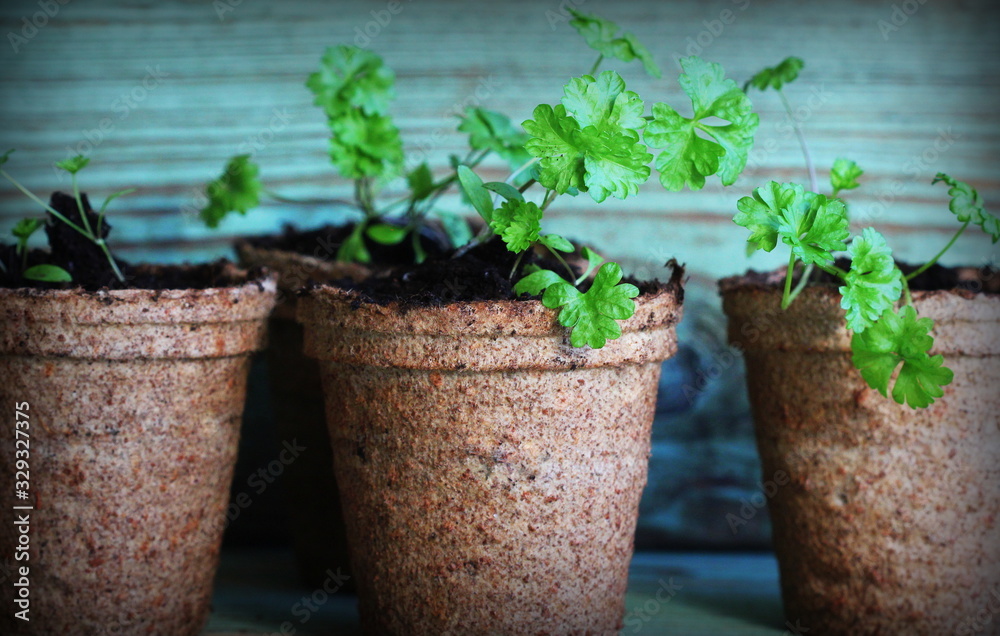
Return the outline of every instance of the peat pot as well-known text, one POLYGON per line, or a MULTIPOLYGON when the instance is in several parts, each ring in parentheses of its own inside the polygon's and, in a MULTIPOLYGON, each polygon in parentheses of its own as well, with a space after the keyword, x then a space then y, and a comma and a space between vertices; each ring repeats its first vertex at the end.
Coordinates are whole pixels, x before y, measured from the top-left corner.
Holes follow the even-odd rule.
POLYGON ((198 634, 207 620, 233 471, 251 354, 264 345, 266 318, 274 304, 275 286, 271 279, 248 280, 232 287, 157 291, 138 289, 89 292, 81 290, 0 289, 0 404, 5 424, 0 429, 0 502, 5 514, 0 530, 0 556, 15 569, 0 588, 0 634, 198 634), (14 618, 15 602, 27 589, 30 623, 14 618), (28 587, 17 586, 21 567, 28 567, 28 587), (27 499, 15 499, 15 491, 27 492, 27 499), (28 451, 15 459, 15 448, 28 451))
POLYGON ((935 319, 934 353, 941 353, 956 376, 943 397, 923 411, 900 405, 868 388, 851 362, 850 341, 836 287, 808 287, 786 311, 780 311, 781 289, 735 277, 720 283, 731 343, 743 350, 764 478, 781 484, 769 501, 786 615, 791 622, 818 634, 1000 634, 1000 390, 1000 294, 963 291, 914 291, 913 300, 919 315, 935 319))
POLYGON ((676 352, 675 327, 681 316, 682 291, 676 280, 637 299, 637 315, 622 323, 623 336, 598 350, 571 348, 553 312, 536 301, 457 302, 438 307, 382 306, 357 300, 352 294, 330 286, 315 288, 301 298, 298 315, 305 328, 305 351, 319 360, 336 469, 358 589, 362 626, 370 634, 616 634, 622 623, 628 571, 640 496, 646 482, 651 428, 661 362, 676 352))
MULTIPOLYGON (((279 300, 269 320, 269 335, 266 356, 278 447, 285 441, 297 440, 297 445, 304 449, 294 461, 285 466, 282 481, 286 493, 294 554, 301 578, 310 587, 322 587, 330 574, 349 573, 349 560, 346 536, 332 464, 331 447, 325 419, 323 396, 317 362, 303 353, 303 329, 295 319, 297 290, 309 282, 348 278, 358 280, 367 276, 370 271, 362 265, 314 257, 285 250, 259 248, 246 240, 235 244, 241 264, 245 266, 265 266, 278 276, 279 300)), ((350 591, 354 586, 351 578, 342 590, 350 591)))

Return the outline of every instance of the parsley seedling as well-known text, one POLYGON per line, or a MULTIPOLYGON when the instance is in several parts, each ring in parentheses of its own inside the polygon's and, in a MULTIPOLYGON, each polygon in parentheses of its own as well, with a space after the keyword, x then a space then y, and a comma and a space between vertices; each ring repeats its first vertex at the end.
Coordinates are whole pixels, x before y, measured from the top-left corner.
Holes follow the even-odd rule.
MULTIPOLYGON (((14 150, 10 150, 0 157, 0 175, 58 220, 82 235, 99 247, 106 257, 112 271, 119 282, 125 283, 124 276, 103 237, 103 226, 105 214, 109 203, 117 197, 135 191, 130 189, 112 194, 104 202, 99 210, 96 225, 92 227, 83 203, 76 174, 89 164, 89 159, 81 155, 56 163, 56 167, 71 174, 73 194, 80 214, 81 224, 74 223, 31 192, 2 168, 14 150)), ((48 264, 42 264, 27 268, 28 249, 27 242, 31 235, 44 225, 44 220, 30 218, 19 221, 12 232, 17 241, 16 251, 22 260, 22 277, 29 280, 52 282, 72 282, 72 276, 62 268, 48 264)))
MULTIPOLYGON (((950 208, 962 225, 940 253, 906 276, 897 266, 885 237, 871 226, 851 237, 846 205, 837 197, 842 191, 858 188, 862 169, 853 161, 837 158, 830 175, 832 198, 809 190, 798 184, 770 182, 738 201, 734 222, 749 230, 748 251, 773 251, 780 242, 789 248, 790 254, 781 304, 785 310, 809 282, 814 266, 844 283, 838 287, 848 329, 852 330, 852 361, 868 385, 887 397, 894 373, 896 377, 890 392, 895 402, 924 409, 943 395, 943 387, 954 379, 940 355, 931 356, 933 320, 917 316, 907 284, 939 261, 971 224, 981 227, 996 243, 1000 238, 1000 219, 986 211, 979 193, 969 185, 939 172, 933 181, 949 185, 950 208), (846 271, 836 265, 836 253, 847 253, 851 265, 846 271), (804 264, 798 285, 792 285, 798 264, 804 264)), ((746 84, 762 90, 769 87, 777 90, 788 107, 780 87, 793 80, 804 65, 796 58, 790 58, 773 69, 765 69, 746 84)), ((812 180, 815 185, 815 175, 801 130, 796 127, 812 180)))
MULTIPOLYGON (((420 238, 420 231, 432 215, 437 218, 453 246, 460 247, 472 239, 472 231, 463 217, 435 209, 438 199, 458 181, 459 165, 475 166, 492 154, 500 157, 514 167, 531 158, 523 148, 527 137, 504 115, 487 109, 470 107, 461 115, 458 130, 468 135, 469 150, 465 157, 451 156, 451 173, 438 180, 425 162, 406 172, 402 141, 388 110, 395 96, 395 75, 377 54, 357 47, 343 45, 329 48, 322 57, 319 70, 309 76, 305 84, 314 96, 314 103, 324 111, 330 134, 329 157, 338 174, 354 182, 354 199, 333 201, 358 210, 363 216, 337 250, 336 260, 365 263, 372 262, 365 239, 392 246, 410 240, 418 263, 426 257, 420 238), (410 192, 400 199, 382 204, 378 200, 379 187, 400 176, 404 176, 410 192)), ((259 178, 259 169, 247 154, 231 158, 220 177, 207 186, 207 205, 201 211, 201 218, 210 227, 215 227, 231 212, 243 214, 258 205, 263 195, 279 202, 302 203, 265 189, 259 178)))
POLYGON ((586 194, 598 204, 610 197, 624 199, 635 195, 651 175, 650 162, 658 170, 660 184, 668 190, 701 189, 709 176, 718 175, 723 185, 731 185, 745 167, 758 122, 749 99, 734 81, 727 79, 721 66, 695 57, 681 58, 680 85, 691 102, 692 117, 686 117, 666 103, 654 103, 648 115, 642 97, 626 88, 625 80, 614 69, 597 72, 606 57, 641 61, 651 76, 660 76, 648 50, 629 33, 618 37, 619 28, 607 20, 573 10, 571 23, 599 55, 589 73, 572 79, 565 85, 559 105, 539 104, 530 119, 522 124, 529 137, 524 147, 533 158, 510 175, 505 183, 485 183, 469 168, 460 166, 458 174, 463 192, 486 223, 485 233, 476 240, 485 241, 495 234, 517 258, 511 276, 515 276, 524 255, 533 250, 541 250, 561 265, 564 274, 530 265, 513 288, 518 294, 541 295, 544 306, 559 310, 558 321, 569 329, 572 346, 599 348, 622 334, 618 321, 633 316, 638 288, 622 281, 622 268, 616 263, 608 262, 587 247, 581 251, 588 265, 580 276, 565 258, 575 247, 562 236, 542 232, 543 215, 558 196, 586 194), (539 202, 525 200, 524 193, 535 184, 543 189, 539 202), (512 185, 522 173, 531 177, 517 188, 512 185), (726 121, 721 125, 707 123, 711 117, 726 121), (655 159, 649 148, 661 150, 655 159), (505 200, 496 206, 495 197, 505 200))

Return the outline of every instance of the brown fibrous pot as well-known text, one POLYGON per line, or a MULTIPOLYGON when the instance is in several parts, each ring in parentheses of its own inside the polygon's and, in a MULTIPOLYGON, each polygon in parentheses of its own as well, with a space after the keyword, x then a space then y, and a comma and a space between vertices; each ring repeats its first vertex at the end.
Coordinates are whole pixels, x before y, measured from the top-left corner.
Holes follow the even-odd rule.
POLYGON ((913 303, 920 316, 935 319, 933 354, 942 354, 955 375, 942 398, 923 411, 900 405, 869 388, 851 362, 850 339, 836 286, 809 287, 784 311, 780 310, 781 290, 773 280, 765 284, 759 277, 725 279, 720 286, 732 344, 743 351, 764 479, 785 481, 768 502, 787 618, 795 624, 821 634, 1000 634, 1000 436, 1000 294, 966 291, 914 291, 913 303))
POLYGON ((466 302, 430 307, 371 304, 333 286, 312 289, 300 299, 299 316, 306 329, 306 352, 320 360, 336 469, 358 585, 363 628, 371 634, 615 634, 621 627, 639 498, 646 482, 651 426, 661 362, 676 352, 675 327, 681 316, 682 292, 678 276, 667 286, 638 298, 636 315, 622 323, 623 335, 599 350, 571 348, 554 312, 537 301, 466 302))
MULTIPOLYGON (((250 354, 264 346, 266 319, 274 303, 275 281, 232 271, 247 282, 232 287, 180 290, 73 290, 0 289, 0 405, 7 424, 0 429, 0 500, 6 520, 13 506, 31 505, 30 517, 28 560, 9 560, 19 578, 21 566, 29 569, 30 623, 13 618, 12 578, 2 585, 0 632, 43 634, 198 634, 207 620, 237 448, 250 354), (27 416, 30 470, 27 500, 15 499, 15 434, 15 422, 27 416)), ((0 553, 5 560, 12 559, 21 533, 7 520, 0 527, 0 553)))

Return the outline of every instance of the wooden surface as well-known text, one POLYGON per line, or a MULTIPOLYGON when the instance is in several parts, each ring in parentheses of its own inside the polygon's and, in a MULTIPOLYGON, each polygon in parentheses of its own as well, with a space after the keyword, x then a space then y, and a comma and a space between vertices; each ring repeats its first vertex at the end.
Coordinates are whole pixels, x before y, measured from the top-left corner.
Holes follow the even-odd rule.
MULTIPOLYGON (((623 634, 706 636, 777 636, 788 632, 781 606, 776 563, 771 555, 739 553, 717 554, 676 553, 640 553, 633 559, 623 634)), ((356 612, 356 597, 337 593, 330 595, 296 585, 289 568, 290 555, 282 551, 232 550, 224 553, 213 600, 213 613, 204 636, 227 636, 239 634, 335 634, 347 636, 361 633, 356 612)))
MULTIPOLYGON (((40 7, 26 0, 0 7, 0 94, 0 145, 19 149, 8 169, 40 193, 69 186, 49 166, 78 149, 88 150, 87 132, 107 125, 83 181, 96 196, 134 185, 141 190, 113 207, 119 253, 127 257, 184 260, 228 253, 229 241, 238 234, 276 230, 285 220, 313 226, 338 215, 328 207, 302 208, 273 205, 211 233, 178 212, 197 204, 196 196, 233 153, 256 149, 265 180, 277 191, 304 196, 346 196, 350 187, 333 173, 326 155, 327 130, 303 83, 327 45, 352 41, 388 4, 382 1, 351 2, 231 0, 225 3, 166 0, 69 2, 15 53, 11 38, 40 7), (162 76, 140 89, 151 68, 162 76), (272 121, 276 110, 288 122, 272 121)), ((664 80, 648 81, 635 64, 623 68, 627 81, 645 95, 681 104, 673 58, 700 40, 705 57, 720 62, 738 81, 792 53, 805 58, 808 67, 787 94, 802 111, 817 164, 827 167, 839 154, 855 158, 867 171, 863 189, 851 194, 856 217, 875 216, 904 257, 916 258, 944 242, 953 227, 943 188, 928 185, 935 170, 946 170, 977 185, 989 201, 997 200, 1000 49, 993 1, 911 3, 912 16, 897 15, 898 31, 881 32, 894 18, 891 2, 802 3, 747 0, 704 2, 577 2, 581 9, 607 14, 647 41, 665 72, 664 80)), ((557 101, 564 81, 587 70, 593 58, 572 29, 558 17, 560 2, 515 1, 485 5, 444 0, 405 1, 370 43, 397 72, 399 98, 392 109, 410 150, 430 147, 430 159, 439 165, 465 141, 453 131, 455 107, 485 91, 484 104, 522 120, 536 103, 557 101)), ((773 93, 752 95, 762 118, 754 166, 733 188, 671 194, 650 183, 639 200, 597 206, 584 197, 562 200, 552 214, 551 229, 593 241, 611 253, 656 263, 676 254, 699 276, 713 277, 742 271, 744 232, 730 223, 736 199, 768 179, 804 179, 801 157, 773 93)), ((0 184, 0 232, 34 208, 7 184, 0 184)), ((954 256, 975 263, 995 254, 980 237, 964 239, 954 256)), ((755 265, 776 264, 782 259, 758 258, 755 265)))

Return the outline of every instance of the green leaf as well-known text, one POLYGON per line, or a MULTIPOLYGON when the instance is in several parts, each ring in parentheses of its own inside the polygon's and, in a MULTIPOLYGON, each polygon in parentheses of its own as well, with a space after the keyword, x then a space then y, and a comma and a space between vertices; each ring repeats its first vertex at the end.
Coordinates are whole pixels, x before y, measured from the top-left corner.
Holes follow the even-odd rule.
POLYGON ((529 135, 516 127, 507 116, 497 112, 481 108, 468 107, 462 116, 462 120, 458 127, 459 131, 469 134, 469 146, 475 150, 488 150, 494 152, 507 161, 513 169, 530 160, 530 156, 524 147, 529 135))
POLYGON ((640 141, 637 129, 646 124, 642 114, 643 105, 636 94, 625 90, 625 83, 617 73, 606 71, 597 78, 587 75, 571 80, 564 89, 563 103, 553 107, 543 104, 534 109, 533 118, 522 124, 531 137, 526 145, 527 150, 539 159, 538 182, 562 195, 575 189, 587 193, 597 202, 602 202, 610 195, 623 199, 638 192, 638 187, 648 179, 651 169, 646 165, 652 158, 640 141))
POLYGON ((956 180, 944 173, 938 173, 931 184, 935 184, 940 181, 949 186, 948 194, 952 197, 948 207, 954 215, 963 223, 968 221, 982 228, 985 233, 991 236, 993 244, 1000 241, 1000 218, 986 211, 984 202, 976 189, 965 182, 956 180))
POLYGON ((16 149, 10 149, 0 156, 0 166, 2 166, 8 162, 10 156, 16 149))
POLYGON ((538 241, 541 228, 540 222, 543 214, 542 210, 533 202, 515 201, 506 202, 493 211, 490 227, 496 234, 500 236, 510 251, 517 253, 522 252, 538 241))
POLYGON ((409 228, 386 224, 373 224, 368 227, 366 232, 368 237, 377 242, 384 245, 394 245, 403 241, 409 233, 409 228))
POLYGON ((780 184, 773 181, 755 189, 752 197, 743 197, 737 202, 738 212, 734 217, 734 223, 750 230, 749 243, 767 252, 773 251, 779 238, 790 247, 797 257, 807 263, 823 264, 834 259, 831 252, 846 249, 845 241, 849 234, 846 209, 841 201, 806 191, 801 185, 789 183, 780 184))
POLYGON ((581 279, 585 279, 589 277, 593 270, 601 265, 605 259, 590 248, 588 247, 583 247, 581 251, 582 256, 588 261, 588 265, 587 269, 582 276, 581 279))
POLYGON ((630 284, 619 284, 623 273, 617 263, 606 263, 600 268, 588 292, 582 292, 565 281, 556 282, 546 287, 542 300, 544 306, 555 309, 560 308, 558 319, 563 326, 570 328, 570 344, 575 347, 589 346, 595 349, 603 347, 607 340, 616 339, 621 335, 621 329, 616 320, 624 320, 635 314, 635 304, 632 299, 639 295, 638 288, 630 284))
POLYGON ((370 51, 353 46, 342 45, 326 49, 321 61, 320 69, 308 77, 306 85, 315 95, 314 103, 324 109, 328 117, 336 119, 353 109, 360 109, 367 115, 385 115, 394 96, 394 74, 389 68, 384 66, 382 58, 370 51))
POLYGON ((26 243, 29 238, 39 229, 44 225, 44 221, 37 218, 25 218, 18 221, 12 230, 12 234, 18 241, 18 243, 26 243))
POLYGON ((508 201, 519 201, 523 202, 525 199, 519 190, 511 185, 504 182, 489 182, 483 184, 483 187, 498 194, 508 201))
POLYGON ((460 165, 457 169, 460 184, 463 191, 476 210, 487 224, 491 224, 494 211, 492 200, 481 179, 475 172, 465 165, 460 165))
POLYGON ((606 57, 613 57, 625 62, 629 62, 636 59, 640 60, 646 72, 651 76, 657 78, 661 76, 660 71, 648 49, 631 33, 624 33, 621 37, 616 36, 620 28, 615 23, 595 15, 585 14, 571 7, 566 8, 573 16, 569 23, 582 35, 589 46, 606 57))
POLYGON ((624 81, 619 74, 613 71, 604 71, 596 78, 590 75, 571 79, 564 87, 564 95, 561 102, 582 128, 593 126, 600 131, 622 132, 622 129, 631 130, 639 130, 646 125, 643 102, 636 92, 626 90, 624 81))
POLYGON ((206 191, 208 203, 200 212, 201 219, 211 228, 217 227, 223 218, 232 211, 244 215, 251 209, 259 205, 262 186, 258 178, 259 170, 258 166, 250 160, 249 153, 232 157, 220 177, 208 184, 206 191))
POLYGON ((456 249, 461 248, 473 239, 473 232, 467 219, 459 215, 446 212, 439 211, 435 213, 441 220, 442 226, 452 245, 456 249))
POLYGON ((390 118, 380 115, 366 115, 360 110, 350 110, 329 122, 332 135, 330 139, 329 154, 333 163, 342 176, 351 179, 360 179, 369 177, 380 178, 394 175, 401 169, 403 161, 403 148, 399 132, 390 118))
POLYGON ((743 90, 746 91, 751 85, 761 91, 771 88, 776 90, 780 90, 784 84, 789 83, 797 79, 799 73, 804 66, 804 62, 800 58, 794 57, 788 57, 776 66, 766 68, 754 75, 744 86, 743 90))
POLYGON ((557 283, 561 283, 568 284, 563 278, 551 270, 537 269, 523 278, 514 285, 514 292, 519 295, 528 294, 534 296, 540 295, 549 287, 557 283))
POLYGON ((72 282, 72 277, 67 271, 60 267, 48 264, 41 264, 30 267, 22 273, 24 279, 46 282, 72 282))
POLYGON ((55 163, 55 166, 71 174, 76 174, 90 163, 90 159, 81 155, 77 155, 69 159, 55 163))
POLYGON ((554 107, 541 103, 533 110, 533 119, 525 121, 522 125, 531 137, 526 144, 527 151, 533 156, 539 158, 538 183, 563 195, 573 188, 582 191, 586 191, 585 176, 584 151, 579 124, 566 111, 566 107, 560 104, 554 107))
POLYGON ((364 234, 366 229, 366 225, 363 221, 355 225, 351 233, 344 241, 338 249, 336 259, 341 262, 370 263, 371 257, 364 240, 364 234))
POLYGON ((891 392, 893 399, 900 404, 908 404, 914 408, 925 408, 943 395, 942 387, 951 383, 954 376, 953 372, 943 365, 943 358, 940 354, 932 357, 928 354, 935 340, 929 335, 934 323, 930 318, 918 319, 913 306, 906 306, 898 313, 888 309, 880 319, 862 333, 855 333, 852 339, 853 363, 860 371, 867 384, 885 397, 894 371, 903 363, 891 392))
POLYGON ((902 280, 901 273, 896 267, 892 252, 883 236, 872 228, 865 228, 860 236, 855 237, 849 248, 851 256, 851 267, 847 274, 844 285, 839 288, 842 298, 841 306, 845 309, 848 327, 857 334, 863 332, 872 325, 899 300, 902 292, 902 280))
POLYGON ((556 234, 548 234, 540 237, 540 242, 545 246, 552 250, 568 253, 575 251, 573 244, 568 240, 561 236, 556 234))
POLYGON ((657 157, 655 166, 660 173, 661 184, 668 190, 679 191, 686 185, 693 190, 702 189, 707 176, 718 174, 723 185, 732 185, 745 167, 759 121, 758 116, 751 112, 752 103, 732 80, 726 79, 722 66, 693 56, 679 60, 685 73, 679 77, 679 83, 692 102, 693 118, 685 118, 665 102, 654 104, 652 108, 653 119, 646 127, 645 140, 651 147, 664 149, 657 157), (729 122, 722 125, 709 125, 702 120, 715 117, 729 122))
POLYGON ((426 162, 422 162, 419 166, 407 174, 407 181, 411 191, 411 198, 415 201, 420 201, 430 196, 434 191, 434 180, 430 168, 426 162))
POLYGON ((841 191, 854 189, 859 187, 858 178, 863 174, 863 170, 852 160, 841 158, 837 158, 834 163, 830 176, 831 185, 835 193, 841 191))
POLYGON ((136 191, 136 188, 130 188, 113 193, 106 198, 100 207, 98 214, 103 215, 106 211, 110 203, 119 197, 127 195, 132 193, 136 191))

